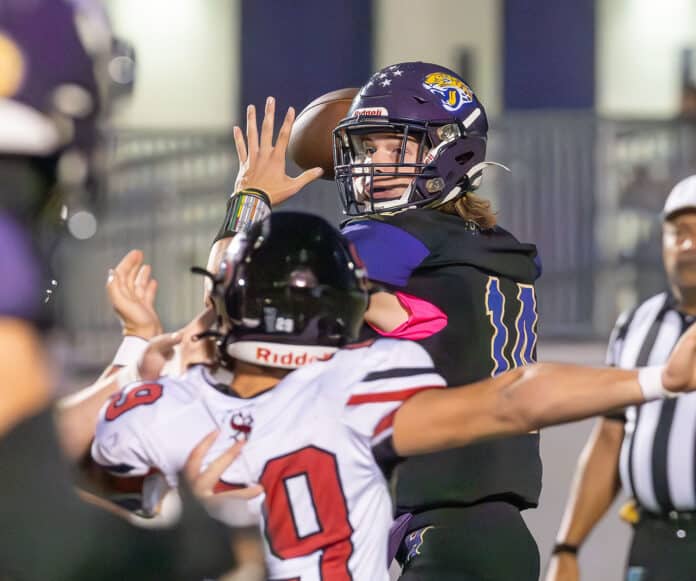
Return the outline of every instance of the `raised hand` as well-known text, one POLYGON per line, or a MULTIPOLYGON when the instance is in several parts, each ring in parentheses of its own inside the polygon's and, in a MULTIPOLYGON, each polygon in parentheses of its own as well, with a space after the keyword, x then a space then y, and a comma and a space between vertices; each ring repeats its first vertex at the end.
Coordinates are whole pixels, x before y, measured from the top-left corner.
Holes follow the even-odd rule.
POLYGON ((154 305, 157 289, 157 282, 151 275, 151 266, 143 263, 143 253, 139 250, 132 250, 124 256, 117 266, 109 271, 106 286, 107 293, 114 310, 122 323, 123 335, 134 335, 150 339, 162 333, 162 326, 154 305))
POLYGON ((275 106, 275 98, 267 97, 264 116, 259 139, 255 106, 250 104, 247 108, 247 123, 246 140, 240 127, 234 126, 234 139, 239 162, 239 170, 235 184, 235 191, 247 188, 256 188, 265 192, 269 197, 273 206, 279 204, 299 192, 304 186, 317 179, 324 173, 319 167, 309 169, 296 177, 289 177, 286 172, 286 153, 291 130, 295 119, 295 112, 292 106, 288 109, 274 146, 273 141, 275 106))

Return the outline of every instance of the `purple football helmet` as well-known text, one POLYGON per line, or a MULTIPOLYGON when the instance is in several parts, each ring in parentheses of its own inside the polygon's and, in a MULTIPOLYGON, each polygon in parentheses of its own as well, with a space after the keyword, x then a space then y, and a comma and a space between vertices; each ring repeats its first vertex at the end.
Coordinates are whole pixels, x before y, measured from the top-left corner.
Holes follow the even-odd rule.
POLYGON ((114 38, 105 12, 98 0, 0 0, 0 135, 0 156, 48 160, 54 165, 58 181, 73 195, 87 193, 95 183, 100 160, 104 157, 99 150, 101 125, 114 97, 129 93, 132 86, 134 58, 131 48, 125 43, 114 38))
POLYGON ((407 62, 389 66, 375 73, 363 87, 353 101, 347 117, 341 121, 334 131, 334 158, 336 179, 346 214, 353 216, 400 211, 411 208, 438 206, 478 188, 484 166, 488 125, 484 108, 467 84, 454 72, 441 66, 420 62, 407 62), (394 147, 394 158, 387 163, 373 161, 369 142, 371 134, 400 139, 394 147), (380 194, 380 183, 403 183, 406 176, 409 184, 398 191, 398 195, 386 198, 380 194))

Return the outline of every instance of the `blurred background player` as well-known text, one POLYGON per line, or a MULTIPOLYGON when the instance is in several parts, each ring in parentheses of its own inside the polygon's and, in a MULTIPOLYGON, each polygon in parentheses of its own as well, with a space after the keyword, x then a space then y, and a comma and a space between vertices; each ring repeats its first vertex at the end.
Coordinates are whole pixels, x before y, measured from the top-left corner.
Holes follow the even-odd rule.
MULTIPOLYGON (((335 130, 335 173, 345 211, 351 218, 341 230, 355 246, 374 284, 384 291, 374 294, 365 318, 372 329, 365 334, 416 340, 426 348, 449 385, 465 385, 536 360, 537 315, 534 282, 539 273, 535 245, 521 243, 498 225, 489 202, 472 193, 480 184, 484 167, 488 124, 483 106, 463 80, 450 70, 434 64, 413 62, 391 65, 374 74, 354 100, 347 115, 335 130)), ((519 511, 537 505, 541 482, 538 434, 526 434, 407 460, 396 471, 396 503, 399 525, 394 543, 407 580, 411 572, 420 579, 475 578, 538 580, 540 556, 519 511)), ((243 195, 267 210, 298 192, 302 182, 286 177, 283 184, 262 182, 253 173, 236 182, 237 191, 251 183, 268 194, 238 192, 229 207, 237 209, 243 195)), ((240 129, 235 127, 235 141, 242 168, 259 155, 255 110, 250 106, 247 119, 248 150, 240 129)), ((273 130, 274 102, 268 101, 261 133, 273 130)), ((316 177, 316 170, 308 170, 302 177, 316 177)), ((278 140, 287 143, 283 125, 278 140)), ((285 163, 274 150, 278 163, 285 163)))
MULTIPOLYGON (((626 564, 625 581, 685 581, 693 577, 696 566, 696 490, 693 446, 696 432, 696 396, 688 395, 669 402, 653 402, 605 417, 599 421, 578 463, 575 479, 547 575, 547 581, 577 581, 581 578, 576 554, 589 534, 608 510, 622 487, 632 500, 622 511, 622 516, 634 526, 632 542, 626 564)), ((692 325, 696 317, 696 176, 690 176, 677 184, 668 195, 662 214, 662 256, 670 290, 653 296, 620 316, 609 343, 607 361, 612 366, 627 368, 661 363, 666 359, 681 335, 692 325)))
POLYGON ((230 569, 229 547, 221 530, 199 509, 184 508, 183 526, 169 531, 148 532, 129 526, 126 522, 79 501, 72 489, 70 474, 59 453, 48 405, 55 376, 43 345, 44 332, 52 322, 43 300, 49 279, 41 245, 54 244, 64 202, 76 195, 96 192, 100 154, 99 123, 108 110, 111 81, 106 71, 120 44, 113 39, 104 13, 97 1, 43 0, 3 0, 0 4, 0 245, 0 271, 4 280, 0 292, 0 464, 4 469, 0 485, 0 576, 12 579, 188 579, 218 574, 230 569))

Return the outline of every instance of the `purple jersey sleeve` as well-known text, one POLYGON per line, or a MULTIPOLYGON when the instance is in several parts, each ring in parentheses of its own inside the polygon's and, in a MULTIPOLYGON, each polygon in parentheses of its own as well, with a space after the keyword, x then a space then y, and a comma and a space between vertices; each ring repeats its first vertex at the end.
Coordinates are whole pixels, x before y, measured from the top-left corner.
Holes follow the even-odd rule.
POLYGON ((428 248, 418 239, 409 233, 395 226, 376 220, 364 220, 347 224, 341 232, 353 243, 359 256, 365 265, 370 279, 397 287, 405 287, 412 273, 429 254, 428 248))
POLYGON ((28 233, 15 221, 7 214, 0 211, 0 317, 8 317, 35 320, 41 308, 41 273, 37 257, 34 251, 28 233))

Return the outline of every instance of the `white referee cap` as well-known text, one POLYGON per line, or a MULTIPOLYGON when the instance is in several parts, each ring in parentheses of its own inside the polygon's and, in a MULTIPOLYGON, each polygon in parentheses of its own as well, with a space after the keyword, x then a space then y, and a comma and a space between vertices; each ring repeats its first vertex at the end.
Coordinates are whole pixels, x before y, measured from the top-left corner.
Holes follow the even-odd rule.
POLYGON ((666 199, 662 214, 663 219, 667 219, 675 213, 687 209, 691 209, 696 210, 696 175, 692 175, 684 179, 675 185, 666 199))

